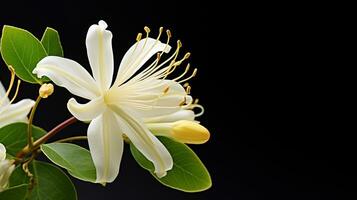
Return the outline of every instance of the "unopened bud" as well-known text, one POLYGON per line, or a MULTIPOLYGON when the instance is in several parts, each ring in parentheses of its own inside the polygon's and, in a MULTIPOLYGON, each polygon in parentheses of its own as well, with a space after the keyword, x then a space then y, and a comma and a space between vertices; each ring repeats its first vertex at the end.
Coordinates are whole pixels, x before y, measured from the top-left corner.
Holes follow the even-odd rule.
POLYGON ((156 135, 162 135, 170 137, 175 139, 178 141, 189 144, 202 144, 208 141, 210 137, 210 133, 209 132, 205 127, 194 121, 185 120, 181 120, 171 123, 148 123, 147 125, 149 129, 150 130, 156 135))
POLYGON ((54 91, 54 86, 50 83, 46 84, 41 85, 40 89, 39 90, 39 94, 41 98, 48 98, 54 91))

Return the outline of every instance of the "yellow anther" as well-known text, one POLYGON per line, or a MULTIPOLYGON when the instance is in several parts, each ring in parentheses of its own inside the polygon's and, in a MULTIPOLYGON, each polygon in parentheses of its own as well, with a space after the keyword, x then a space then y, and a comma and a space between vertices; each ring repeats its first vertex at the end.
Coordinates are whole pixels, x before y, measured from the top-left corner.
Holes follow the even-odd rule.
POLYGON ((168 28, 166 31, 168 39, 169 38, 173 37, 172 36, 171 32, 168 28))
POLYGON ((151 32, 149 31, 151 31, 149 27, 145 26, 144 29, 147 34, 151 32))
POLYGON ((191 53, 189 52, 187 52, 184 57, 184 59, 188 59, 190 57, 191 53))
POLYGON ((192 87, 188 85, 186 89, 186 93, 189 94, 190 94, 191 88, 192 87))
POLYGON ((179 103, 179 106, 181 106, 185 105, 186 101, 186 97, 182 98, 184 99, 179 103))
POLYGON ((42 98, 48 98, 54 91, 54 86, 50 83, 46 84, 41 85, 40 89, 39 90, 39 96, 42 98))
POLYGON ((141 40, 142 36, 142 33, 138 33, 136 39, 137 42, 141 40))
POLYGON ((180 49, 182 46, 182 44, 180 40, 177 40, 177 45, 180 49))
POLYGON ((168 86, 164 89, 163 93, 165 94, 169 91, 170 87, 168 86))

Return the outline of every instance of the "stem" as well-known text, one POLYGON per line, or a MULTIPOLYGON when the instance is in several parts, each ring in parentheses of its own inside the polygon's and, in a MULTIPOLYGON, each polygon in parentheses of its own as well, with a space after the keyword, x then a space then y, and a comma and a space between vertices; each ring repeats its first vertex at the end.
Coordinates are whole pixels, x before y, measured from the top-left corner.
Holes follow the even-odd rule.
POLYGON ((71 137, 62 139, 55 141, 55 142, 59 143, 71 141, 80 140, 87 140, 88 137, 86 136, 73 136, 75 137, 71 137))
POLYGON ((76 122, 78 120, 74 117, 71 117, 60 124, 58 125, 46 134, 37 140, 33 143, 33 147, 31 150, 29 147, 29 145, 28 145, 21 150, 16 156, 18 158, 22 158, 27 154, 37 149, 40 145, 44 143, 49 139, 55 135, 63 129, 68 126, 76 122))
POLYGON ((28 145, 30 150, 32 150, 33 146, 32 130, 32 126, 35 113, 39 103, 41 99, 41 98, 42 97, 38 96, 32 109, 30 114, 28 126, 28 145))

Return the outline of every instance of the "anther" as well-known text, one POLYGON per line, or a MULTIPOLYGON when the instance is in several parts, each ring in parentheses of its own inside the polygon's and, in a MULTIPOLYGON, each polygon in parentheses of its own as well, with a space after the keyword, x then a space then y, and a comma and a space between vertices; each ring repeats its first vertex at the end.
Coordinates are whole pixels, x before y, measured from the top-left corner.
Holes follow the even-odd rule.
POLYGON ((180 40, 177 40, 177 44, 178 48, 181 48, 182 46, 182 44, 180 40))
POLYGON ((136 39, 137 42, 141 40, 142 36, 142 33, 138 33, 136 39))
POLYGON ((145 26, 144 29, 147 34, 149 34, 151 30, 150 29, 149 27, 145 26))
POLYGON ((184 97, 184 98, 179 104, 179 106, 181 106, 185 105, 186 101, 186 97, 184 97))
POLYGON ((169 38, 173 37, 172 36, 171 32, 168 28, 166 31, 168 39, 169 38))
POLYGON ((168 90, 169 92, 170 87, 168 86, 164 89, 163 93, 166 94, 167 94, 168 90))
POLYGON ((184 59, 188 59, 190 57, 191 53, 189 52, 187 52, 184 57, 184 59))
POLYGON ((186 93, 189 95, 191 90, 191 86, 188 85, 186 89, 186 93))

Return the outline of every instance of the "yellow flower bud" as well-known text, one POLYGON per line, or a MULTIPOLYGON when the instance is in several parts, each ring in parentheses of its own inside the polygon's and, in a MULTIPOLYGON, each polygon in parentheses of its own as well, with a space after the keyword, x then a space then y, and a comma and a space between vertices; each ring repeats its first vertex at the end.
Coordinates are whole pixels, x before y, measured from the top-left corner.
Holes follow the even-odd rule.
POLYGON ((50 83, 46 84, 41 85, 40 89, 39 90, 39 94, 41 98, 48 98, 54 91, 54 86, 50 83))
POLYGON ((172 131, 172 135, 175 139, 184 143, 193 144, 202 144, 208 141, 210 137, 210 134, 208 130, 203 126, 198 123, 193 121, 182 120, 173 123, 172 131))
POLYGON ((146 124, 148 127, 150 131, 151 131, 156 135, 161 135, 170 137, 175 139, 178 141, 189 144, 202 144, 208 141, 210 137, 210 133, 209 132, 205 127, 194 121, 185 120, 182 120, 171 123, 148 123, 146 124))

